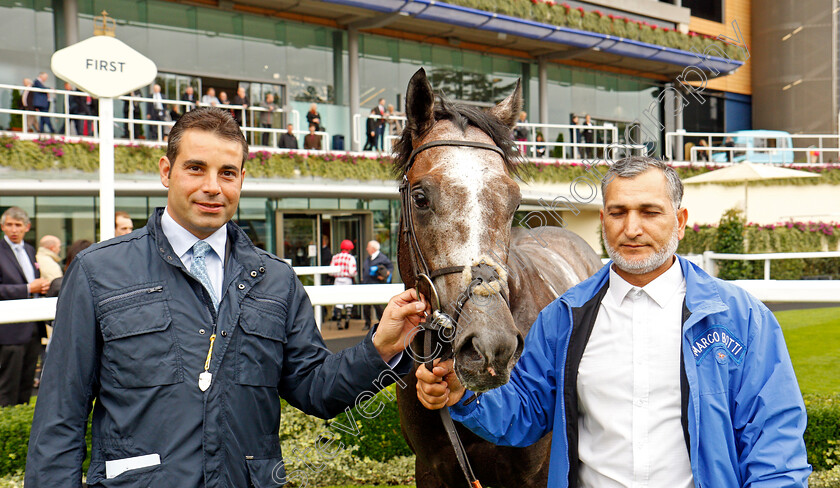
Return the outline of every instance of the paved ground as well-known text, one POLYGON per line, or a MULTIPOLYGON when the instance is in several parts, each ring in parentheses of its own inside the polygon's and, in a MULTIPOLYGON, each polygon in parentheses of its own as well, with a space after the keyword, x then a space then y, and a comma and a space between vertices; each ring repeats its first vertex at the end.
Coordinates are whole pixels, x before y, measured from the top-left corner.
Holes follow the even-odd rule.
POLYGON ((335 321, 327 321, 322 324, 321 332, 329 349, 333 352, 336 352, 359 343, 365 336, 368 332, 363 330, 364 320, 351 320, 349 329, 345 330, 337 330, 335 321))

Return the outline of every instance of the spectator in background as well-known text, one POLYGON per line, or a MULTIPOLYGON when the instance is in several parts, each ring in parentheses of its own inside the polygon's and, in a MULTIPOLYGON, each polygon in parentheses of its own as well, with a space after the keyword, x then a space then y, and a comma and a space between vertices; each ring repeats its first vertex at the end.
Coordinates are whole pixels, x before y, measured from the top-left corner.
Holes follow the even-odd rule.
MULTIPOLYGON (((547 149, 545 145, 536 145, 535 148, 536 153, 536 157, 541 158, 546 157, 547 149)), ((535 142, 540 143, 544 143, 545 141, 544 137, 542 132, 537 132, 535 138, 535 142)))
MULTIPOLYGON (((84 97, 84 104, 85 110, 87 115, 98 116, 98 99, 94 98, 89 95, 84 97)), ((95 120, 83 120, 83 135, 88 136, 94 136, 94 128, 95 120)))
MULTIPOLYGON (((387 256, 380 252, 380 244, 377 240, 372 240, 366 245, 366 250, 368 254, 364 261, 362 269, 362 284, 379 284, 390 283, 393 271, 393 265, 387 256)), ((371 326, 373 315, 372 313, 375 309, 377 320, 381 318, 384 308, 382 304, 376 304, 374 305, 363 305, 362 311, 364 316, 365 323, 364 330, 369 330, 371 326)))
POLYGON ((115 214, 115 237, 117 237, 131 233, 133 230, 133 222, 130 217, 128 213, 123 211, 116 211, 115 214))
POLYGON ((314 125, 316 131, 322 131, 321 127, 322 121, 320 113, 317 110, 317 104, 313 102, 310 106, 310 110, 307 112, 306 117, 308 125, 314 125))
POLYGON ((224 106, 229 106, 231 103, 225 91, 220 91, 219 94, 218 104, 220 108, 226 109, 233 117, 234 111, 224 106))
MULTIPOLYGON (((147 119, 157 122, 165 121, 166 117, 166 112, 163 101, 163 97, 161 93, 161 86, 158 84, 154 84, 150 98, 152 98, 152 102, 147 102, 147 119)), ((150 124, 150 138, 154 140, 158 139, 158 132, 161 126, 154 124, 150 124)))
MULTIPOLYGON (((85 104, 85 96, 81 95, 67 95, 68 111, 69 115, 87 115, 87 108, 85 104)), ((75 130, 75 135, 82 135, 84 130, 84 120, 80 119, 72 119, 72 125, 75 130)), ((64 83, 64 91, 75 91, 75 88, 69 83, 64 83)), ((63 126, 59 133, 68 134, 63 126)))
MULTIPOLYGON (((352 241, 346 239, 341 242, 341 252, 333 256, 330 262, 330 266, 336 266, 340 268, 338 272, 331 275, 335 277, 335 286, 348 286, 353 284, 357 269, 356 259, 351 252, 354 248, 352 241)), ((337 320, 337 329, 349 329, 350 314, 352 310, 352 304, 337 304, 335 307, 341 315, 337 320), (344 321, 344 326, 342 327, 340 322, 343 317, 344 321)))
POLYGON ((233 109, 232 114, 234 118, 241 127, 243 125, 243 121, 247 122, 245 116, 246 110, 250 104, 249 98, 246 94, 246 91, 244 87, 240 86, 231 101, 231 104, 241 106, 242 108, 233 109))
POLYGON ((377 132, 377 128, 378 120, 374 117, 378 114, 375 108, 371 110, 369 117, 366 120, 366 142, 362 151, 375 150, 376 146, 377 132))
POLYGON ((58 237, 50 235, 44 235, 39 242, 39 247, 36 254, 36 260, 42 277, 51 283, 55 279, 63 276, 63 271, 60 264, 61 260, 59 255, 62 247, 62 242, 58 237))
MULTIPOLYGON (((594 129, 588 128, 583 130, 583 135, 584 141, 588 144, 593 144, 595 140, 594 137, 594 129)), ((584 150, 585 158, 591 160, 594 158, 595 151, 595 147, 585 147, 584 150)), ((591 120, 591 117, 588 113, 585 117, 584 126, 592 127, 594 125, 591 120)))
MULTIPOLYGON (((0 217, 0 223, 4 236, 0 243, 0 300, 26 299, 46 293, 49 287, 49 281, 40 277, 35 255, 35 249, 23 240, 31 225, 29 217, 24 210, 18 207, 10 207, 0 217)), ((29 403, 34 380, 37 361, 40 350, 40 337, 38 324, 33 322, 0 325, 0 407, 25 403, 29 403)))
POLYGON ((216 97, 216 93, 214 87, 209 87, 206 91, 205 95, 202 96, 201 101, 202 104, 206 104, 212 106, 217 106, 220 102, 219 98, 216 97))
MULTIPOLYGON (((573 128, 570 131, 570 140, 575 144, 579 144, 584 142, 583 134, 581 129, 573 128)), ((573 159, 580 159, 582 153, 576 145, 573 148, 573 159)), ((571 124, 575 126, 579 126, 580 122, 577 115, 573 115, 571 120, 571 124)))
POLYGON ((293 126, 291 123, 287 125, 287 132, 282 134, 279 141, 279 147, 289 149, 298 149, 298 142, 293 130, 293 126))
MULTIPOLYGON (((33 111, 35 110, 32 104, 32 92, 26 89, 25 88, 21 96, 21 109, 27 111, 33 111)), ((31 132, 38 132, 37 121, 37 116, 33 115, 29 116, 25 113, 22 118, 23 127, 24 127, 31 132)), ((33 86, 32 80, 28 78, 24 78, 23 85, 28 88, 33 86)))
POLYGON ((387 122, 385 118, 386 117, 385 98, 380 98, 377 105, 374 109, 376 113, 379 117, 376 121, 376 140, 375 144, 377 149, 380 151, 384 151, 384 137, 385 127, 387 122))
MULTIPOLYGON (((330 246, 330 238, 327 234, 322 234, 321 239, 321 251, 319 264, 322 266, 329 266, 333 255, 332 254, 330 246)), ((322 275, 322 285, 329 285, 333 284, 333 278, 329 275, 322 275)), ((333 315, 332 320, 338 321, 337 309, 333 307, 333 315)), ((327 317, 327 306, 321 306, 322 312, 322 317, 327 317)))
MULTIPOLYGON (((732 137, 727 136, 725 140, 724 147, 730 148, 734 148, 735 144, 732 138, 732 137)), ((734 159, 734 155, 735 157, 734 151, 728 150, 727 151, 727 162, 732 162, 734 159)))
MULTIPOLYGON (((51 103, 51 98, 49 94, 45 92, 31 92, 30 99, 31 106, 38 112, 49 112, 49 108, 51 103)), ((41 72, 35 80, 33 84, 34 88, 46 89, 48 88, 45 84, 48 79, 48 74, 45 72, 41 72)), ((38 125, 39 127, 39 132, 44 132, 44 127, 48 125, 50 133, 55 133, 50 117, 44 116, 40 116, 38 125)))
MULTIPOLYGON (((279 107, 274 101, 274 95, 271 93, 266 93, 264 102, 260 105, 267 111, 260 112, 259 119, 260 127, 264 129, 271 129, 273 120, 274 113, 279 107)), ((271 134, 268 132, 262 132, 262 146, 268 146, 271 134)))
POLYGON ((393 104, 389 104, 387 107, 387 119, 389 126, 389 135, 394 136, 399 136, 404 128, 404 121, 398 117, 404 116, 404 113, 395 112, 395 108, 393 104))
MULTIPOLYGON (((527 124, 527 114, 525 111, 521 111, 519 115, 519 119, 516 126, 513 130, 513 137, 515 141, 520 142, 524 142, 528 140, 529 131, 530 130, 526 127, 519 124, 527 124)), ((527 155, 529 151, 527 146, 521 143, 519 146, 520 154, 527 155)))
MULTIPOLYGON (((139 120, 143 118, 142 115, 140 101, 133 100, 131 101, 123 102, 123 114, 125 119, 133 118, 139 120)), ((130 132, 128 123, 124 124, 124 138, 131 138, 132 131, 135 139, 143 135, 143 130, 141 125, 137 124, 131 124, 132 128, 130 132)), ((138 89, 137 89, 129 93, 129 96, 139 98, 143 97, 143 93, 138 89)), ((85 97, 80 97, 80 101, 83 105, 85 101, 85 97)))
POLYGON ((75 240, 67 249, 67 251, 64 263, 64 267, 65 273, 74 259, 75 259, 76 255, 93 244, 93 242, 89 240, 85 239, 75 240))
POLYGON ((697 144, 698 150, 696 151, 697 157, 699 161, 709 161, 709 156, 708 145, 705 138, 701 138, 697 144))
POLYGON ((303 149, 308 150, 322 150, 321 140, 321 136, 315 133, 316 131, 316 125, 309 125, 309 134, 306 135, 304 139, 303 149))
POLYGON ((188 111, 195 107, 197 100, 196 95, 192 86, 188 85, 185 90, 181 97, 181 101, 188 102, 193 104, 185 107, 184 112, 188 111))

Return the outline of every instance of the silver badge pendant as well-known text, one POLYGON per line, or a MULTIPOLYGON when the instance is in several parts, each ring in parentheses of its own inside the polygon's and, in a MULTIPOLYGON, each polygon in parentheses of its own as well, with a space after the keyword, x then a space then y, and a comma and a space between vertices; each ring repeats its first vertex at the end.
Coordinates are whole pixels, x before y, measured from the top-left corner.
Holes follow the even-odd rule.
POLYGON ((198 385, 201 391, 206 391, 209 387, 211 383, 212 379, 212 374, 207 371, 203 371, 199 376, 198 385))

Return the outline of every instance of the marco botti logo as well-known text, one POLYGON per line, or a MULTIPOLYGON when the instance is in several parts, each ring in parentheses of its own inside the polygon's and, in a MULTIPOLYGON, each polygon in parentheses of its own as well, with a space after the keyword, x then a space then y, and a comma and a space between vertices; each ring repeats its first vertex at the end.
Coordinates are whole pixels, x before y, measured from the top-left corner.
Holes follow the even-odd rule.
POLYGON ((711 353, 718 363, 725 363, 728 357, 731 357, 737 364, 741 363, 746 351, 745 344, 729 330, 722 326, 712 326, 701 334, 695 337, 692 343, 692 352, 698 365, 706 355, 711 353))

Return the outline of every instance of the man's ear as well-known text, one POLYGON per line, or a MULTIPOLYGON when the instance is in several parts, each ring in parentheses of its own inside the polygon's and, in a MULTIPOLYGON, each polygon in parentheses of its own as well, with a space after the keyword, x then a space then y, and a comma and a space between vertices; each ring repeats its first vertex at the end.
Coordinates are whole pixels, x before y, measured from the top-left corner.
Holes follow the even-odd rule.
POLYGON ((243 167, 241 171, 240 186, 240 191, 242 187, 242 185, 244 182, 246 171, 244 167, 244 161, 243 163, 243 167))
POLYGON ((171 163, 165 155, 160 158, 159 163, 160 176, 162 184, 167 188, 169 188, 169 179, 171 168, 171 163))
POLYGON ((685 229, 687 222, 688 212, 686 208, 681 208, 677 210, 678 230, 678 236, 679 240, 683 240, 685 233, 685 229))

